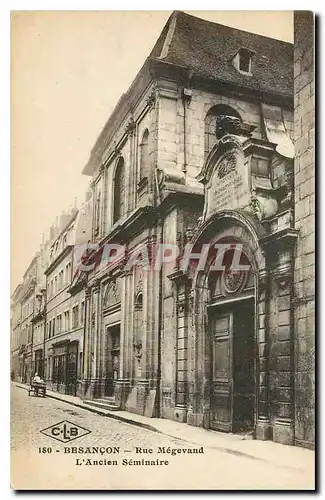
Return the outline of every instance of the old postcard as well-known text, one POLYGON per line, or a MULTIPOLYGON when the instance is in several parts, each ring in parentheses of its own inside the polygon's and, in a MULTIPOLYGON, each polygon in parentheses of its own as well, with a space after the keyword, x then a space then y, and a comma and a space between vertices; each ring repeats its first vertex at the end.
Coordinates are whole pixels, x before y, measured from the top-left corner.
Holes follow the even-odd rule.
POLYGON ((11 487, 16 490, 314 490, 315 486, 315 296, 314 15, 307 11, 173 11, 13 11, 11 16, 12 164, 11 417, 11 487))

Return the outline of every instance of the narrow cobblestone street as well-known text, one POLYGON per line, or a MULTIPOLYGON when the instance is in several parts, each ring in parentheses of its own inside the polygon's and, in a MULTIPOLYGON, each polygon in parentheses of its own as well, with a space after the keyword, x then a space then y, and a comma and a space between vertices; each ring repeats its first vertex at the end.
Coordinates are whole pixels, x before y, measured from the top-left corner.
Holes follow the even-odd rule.
POLYGON ((74 407, 66 403, 48 398, 29 397, 26 390, 13 386, 11 396, 11 444, 12 448, 11 481, 12 487, 16 489, 125 489, 285 489, 313 488, 313 470, 308 463, 305 468, 279 466, 266 460, 260 460, 243 454, 224 452, 205 446, 204 453, 184 454, 157 453, 159 447, 179 449, 199 448, 197 445, 92 413, 86 410, 74 407), (44 435, 39 431, 63 420, 67 420, 88 429, 91 433, 74 441, 70 444, 64 444, 44 435), (65 453, 65 448, 78 447, 120 447, 119 453, 113 454, 65 453), (157 459, 168 463, 168 465, 132 465, 134 460, 141 461, 142 459, 153 461, 157 459), (118 465, 85 465, 87 459, 100 461, 117 461, 118 465), (137 453, 135 448, 152 449, 153 453, 137 453), (46 453, 41 452, 43 447, 47 449, 46 453))

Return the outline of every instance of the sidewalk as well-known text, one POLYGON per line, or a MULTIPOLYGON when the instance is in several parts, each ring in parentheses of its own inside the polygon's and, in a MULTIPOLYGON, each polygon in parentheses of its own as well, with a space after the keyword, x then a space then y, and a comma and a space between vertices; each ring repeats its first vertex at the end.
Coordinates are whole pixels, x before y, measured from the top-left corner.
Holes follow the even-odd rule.
MULTIPOLYGON (((267 462, 278 467, 286 467, 292 469, 299 469, 303 472, 308 470, 310 472, 314 467, 314 463, 315 455, 314 451, 294 446, 288 446, 270 441, 246 440, 241 436, 208 430, 165 419, 151 418, 123 411, 110 411, 97 408, 84 403, 80 398, 51 391, 47 391, 47 396, 54 399, 88 410, 96 414, 112 418, 178 439, 186 441, 194 445, 210 448, 236 455, 241 455, 251 459, 267 462)), ((27 390, 29 386, 18 382, 14 382, 15 386, 27 390)))

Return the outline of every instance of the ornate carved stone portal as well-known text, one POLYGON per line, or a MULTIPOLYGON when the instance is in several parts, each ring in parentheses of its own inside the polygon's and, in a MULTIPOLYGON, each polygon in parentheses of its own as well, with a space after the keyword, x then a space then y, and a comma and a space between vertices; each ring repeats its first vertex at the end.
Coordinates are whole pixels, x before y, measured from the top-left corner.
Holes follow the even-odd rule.
POLYGON ((261 221, 272 219, 280 211, 289 209, 292 187, 290 183, 290 171, 293 165, 276 152, 276 145, 266 140, 256 139, 251 136, 255 127, 243 122, 237 116, 221 115, 216 118, 216 133, 217 141, 211 150, 197 179, 205 185, 205 203, 201 223, 218 211, 243 209, 253 214, 261 221), (282 175, 278 175, 280 171, 286 172, 282 175))

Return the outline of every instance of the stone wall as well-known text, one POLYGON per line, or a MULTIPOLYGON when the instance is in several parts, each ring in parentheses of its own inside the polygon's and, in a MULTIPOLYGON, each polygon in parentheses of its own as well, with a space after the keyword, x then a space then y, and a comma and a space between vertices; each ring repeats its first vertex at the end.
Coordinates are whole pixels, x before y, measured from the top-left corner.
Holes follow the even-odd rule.
POLYGON ((295 108, 294 118, 295 134, 295 162, 294 166, 295 192, 295 227, 300 230, 296 250, 294 281, 295 287, 295 312, 294 316, 295 342, 295 443, 302 446, 314 447, 315 438, 315 367, 314 363, 315 345, 315 193, 314 133, 315 129, 314 98, 314 39, 313 34, 314 24, 312 12, 300 11, 294 13, 294 34, 295 38, 294 57, 294 86, 295 108))

